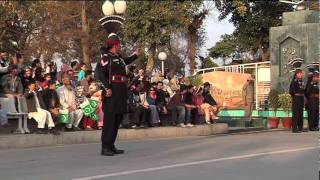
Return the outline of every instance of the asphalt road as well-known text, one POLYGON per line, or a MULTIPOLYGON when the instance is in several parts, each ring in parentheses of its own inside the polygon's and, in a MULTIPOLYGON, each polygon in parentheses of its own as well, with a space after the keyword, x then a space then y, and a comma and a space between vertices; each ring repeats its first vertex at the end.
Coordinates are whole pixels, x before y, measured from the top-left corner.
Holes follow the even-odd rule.
POLYGON ((103 157, 99 155, 100 149, 100 144, 69 145, 65 146, 0 151, 0 180, 67 180, 71 179, 80 180, 93 179, 128 180, 246 180, 315 180, 319 179, 318 164, 319 155, 318 142, 318 134, 310 132, 299 134, 293 134, 289 132, 267 132, 261 133, 182 138, 139 141, 127 141, 118 143, 120 147, 126 150, 126 154, 113 157, 103 157))

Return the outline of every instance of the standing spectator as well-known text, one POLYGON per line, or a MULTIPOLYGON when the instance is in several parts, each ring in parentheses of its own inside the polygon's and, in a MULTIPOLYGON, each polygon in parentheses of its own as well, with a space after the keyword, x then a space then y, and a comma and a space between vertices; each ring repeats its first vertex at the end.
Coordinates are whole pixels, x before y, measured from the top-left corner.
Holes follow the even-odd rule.
POLYGON ((164 79, 163 82, 163 90, 168 93, 170 99, 172 96, 173 98, 174 92, 170 86, 170 81, 168 79, 164 79))
POLYGON ((58 94, 56 90, 56 82, 53 80, 49 81, 48 82, 48 89, 43 90, 42 94, 43 96, 43 100, 47 111, 48 111, 51 113, 53 120, 56 126, 59 122, 58 123, 59 119, 60 112, 59 114, 60 107, 60 103, 58 94))
POLYGON ((138 72, 138 80, 142 81, 146 80, 145 77, 145 71, 142 69, 141 68, 138 72))
POLYGON ((44 75, 44 82, 41 83, 41 85, 42 89, 46 89, 49 88, 49 81, 53 80, 52 79, 52 77, 50 73, 48 73, 44 75))
POLYGON ((70 65, 72 70, 75 72, 77 72, 79 69, 80 63, 79 65, 78 61, 72 61, 70 65))
POLYGON ((45 110, 46 106, 43 100, 43 96, 42 93, 38 92, 37 89, 35 81, 31 81, 30 83, 29 81, 29 90, 25 95, 28 110, 28 114, 29 118, 33 118, 38 124, 38 129, 37 133, 41 134, 45 134, 46 133, 44 129, 45 128, 45 124, 47 124, 49 129, 49 132, 55 135, 61 134, 54 129, 55 125, 53 121, 52 117, 49 111, 45 110))
POLYGON ((185 101, 185 95, 186 91, 187 91, 185 86, 183 85, 181 86, 180 87, 180 92, 177 92, 172 98, 168 106, 168 109, 170 109, 172 113, 172 122, 175 123, 173 124, 178 123, 180 127, 186 127, 186 125, 184 124, 186 116, 185 101), (178 119, 176 122, 176 118, 178 117, 178 119))
POLYGON ((63 77, 67 72, 70 68, 68 65, 68 64, 65 63, 61 65, 61 69, 57 74, 57 80, 60 84, 62 81, 63 77))
POLYGON ((195 125, 191 124, 192 121, 191 116, 192 118, 192 113, 196 108, 196 106, 194 100, 195 99, 194 96, 194 89, 193 85, 189 85, 188 87, 187 85, 187 91, 185 95, 185 99, 186 115, 186 121, 183 123, 188 127, 192 127, 195 125))
POLYGON ((45 73, 46 74, 50 74, 51 78, 55 80, 57 79, 57 67, 55 63, 51 61, 50 61, 46 64, 45 73))
POLYGON ((36 81, 43 82, 44 80, 44 78, 42 74, 43 71, 41 63, 39 59, 35 59, 34 61, 33 59, 32 66, 34 74, 34 78, 36 81))
POLYGON ((87 65, 85 63, 81 63, 80 67, 81 65, 81 69, 78 75, 78 80, 79 82, 83 80, 84 78, 85 80, 86 73, 88 70, 87 65))
POLYGON ((24 74, 21 78, 21 80, 25 91, 28 87, 28 85, 31 80, 33 80, 33 72, 31 68, 29 67, 28 66, 25 70, 24 74))
POLYGON ((128 79, 128 82, 132 82, 131 83, 136 80, 134 72, 136 68, 136 65, 132 65, 128 67, 128 71, 127 75, 128 79))
POLYGON ((92 72, 90 71, 88 71, 85 75, 85 77, 82 81, 81 79, 80 86, 84 87, 83 88, 83 93, 81 93, 85 96, 89 95, 89 87, 91 83, 93 80, 92 72))
POLYGON ((219 111, 218 105, 217 103, 211 95, 210 93, 211 85, 209 82, 207 82, 203 84, 204 90, 203 95, 204 99, 204 103, 203 103, 201 108, 202 108, 205 114, 205 119, 207 124, 211 124, 211 121, 214 120, 213 123, 214 121, 220 119, 217 116, 217 115, 219 111))
POLYGON ((13 64, 16 64, 18 67, 19 77, 22 77, 24 73, 25 69, 24 59, 22 55, 23 54, 17 53, 16 52, 13 58, 13 64))
POLYGON ((163 82, 159 81, 157 84, 157 91, 156 89, 157 97, 156 102, 159 108, 160 107, 161 109, 161 113, 162 111, 165 115, 166 114, 168 113, 166 100, 167 94, 163 89, 163 82))
POLYGON ((70 69, 70 70, 67 71, 66 76, 68 76, 70 81, 73 88, 76 89, 78 85, 78 82, 76 80, 75 71, 70 69))
POLYGON ((4 75, 8 74, 9 61, 8 58, 9 60, 8 52, 4 51, 1 51, 0 54, 0 80, 4 75))
POLYGON ((246 113, 247 116, 249 121, 251 121, 252 117, 252 114, 254 102, 254 79, 251 77, 250 76, 247 80, 246 84, 243 87, 242 95, 243 97, 246 113))
POLYGON ((9 74, 3 76, 1 80, 2 88, 3 93, 8 96, 22 96, 23 94, 23 86, 20 78, 18 75, 18 66, 13 64, 8 67, 9 74))
POLYGON ((71 84, 71 81, 69 76, 65 76, 63 80, 63 86, 58 89, 58 93, 60 102, 62 109, 63 110, 68 110, 71 117, 70 122, 71 123, 67 124, 67 130, 73 130, 77 131, 81 129, 78 126, 83 116, 83 110, 76 108, 79 107, 79 106, 76 100, 76 95, 75 90, 71 84))

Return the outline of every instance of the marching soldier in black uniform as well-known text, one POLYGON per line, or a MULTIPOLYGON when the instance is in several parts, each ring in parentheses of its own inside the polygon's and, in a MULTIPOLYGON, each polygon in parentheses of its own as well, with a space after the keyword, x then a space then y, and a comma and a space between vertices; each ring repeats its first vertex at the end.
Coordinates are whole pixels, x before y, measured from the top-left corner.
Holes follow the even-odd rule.
POLYGON ((304 75, 304 73, 300 68, 303 61, 302 59, 295 59, 289 62, 295 69, 295 74, 293 79, 290 85, 290 89, 289 92, 292 98, 292 132, 295 133, 299 133, 303 131, 303 120, 304 100, 304 92, 305 86, 303 81, 304 75))
POLYGON ((307 100, 307 104, 306 108, 308 112, 308 120, 309 130, 312 131, 319 131, 319 88, 318 84, 319 80, 319 63, 315 63, 310 65, 309 66, 309 70, 310 72, 308 80, 305 91, 305 93, 307 100))
POLYGON ((123 116, 126 112, 127 108, 127 87, 126 66, 134 61, 142 53, 141 49, 137 49, 135 53, 131 56, 127 58, 123 58, 121 55, 120 39, 115 33, 111 33, 107 40, 107 47, 101 49, 102 53, 102 60, 98 64, 96 70, 96 78, 102 82, 105 88, 102 95, 103 99, 104 125, 102 131, 102 148, 101 155, 108 156, 112 156, 115 154, 122 154, 125 152, 116 148, 114 144, 117 136, 119 127, 123 118, 123 116))

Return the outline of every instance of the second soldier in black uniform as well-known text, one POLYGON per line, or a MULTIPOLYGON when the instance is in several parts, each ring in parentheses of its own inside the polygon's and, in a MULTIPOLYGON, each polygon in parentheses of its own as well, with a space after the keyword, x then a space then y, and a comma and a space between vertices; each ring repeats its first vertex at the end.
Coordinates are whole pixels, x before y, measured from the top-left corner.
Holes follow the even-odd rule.
POLYGON ((96 68, 96 78, 102 82, 105 88, 103 92, 103 100, 104 124, 101 137, 102 145, 101 155, 108 156, 112 156, 115 154, 123 154, 124 150, 120 150, 115 147, 115 142, 122 119, 127 110, 127 88, 126 65, 131 63, 142 53, 141 49, 137 49, 135 53, 131 56, 127 58, 123 58, 121 55, 121 51, 120 40, 117 35, 112 33, 109 36, 107 40, 107 47, 102 49, 102 60, 98 64, 96 68))
POLYGON ((319 66, 317 66, 317 67, 313 69, 308 80, 308 82, 306 86, 305 93, 307 100, 307 104, 306 108, 308 112, 308 118, 309 130, 312 131, 319 131, 319 88, 318 84, 319 80, 319 66))

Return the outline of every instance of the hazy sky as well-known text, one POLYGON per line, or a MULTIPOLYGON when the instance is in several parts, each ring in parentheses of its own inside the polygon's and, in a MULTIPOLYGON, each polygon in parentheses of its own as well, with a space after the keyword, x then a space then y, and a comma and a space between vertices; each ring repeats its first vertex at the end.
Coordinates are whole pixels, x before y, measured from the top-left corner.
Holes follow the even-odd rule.
POLYGON ((218 12, 215 10, 213 10, 209 17, 208 17, 204 23, 204 28, 205 26, 207 40, 206 40, 204 45, 200 50, 200 55, 205 56, 207 56, 208 53, 207 50, 208 49, 215 45, 215 43, 219 41, 221 36, 222 35, 227 34, 231 34, 234 30, 235 29, 232 23, 229 22, 229 19, 221 21, 218 20, 218 16, 219 16, 218 12))

